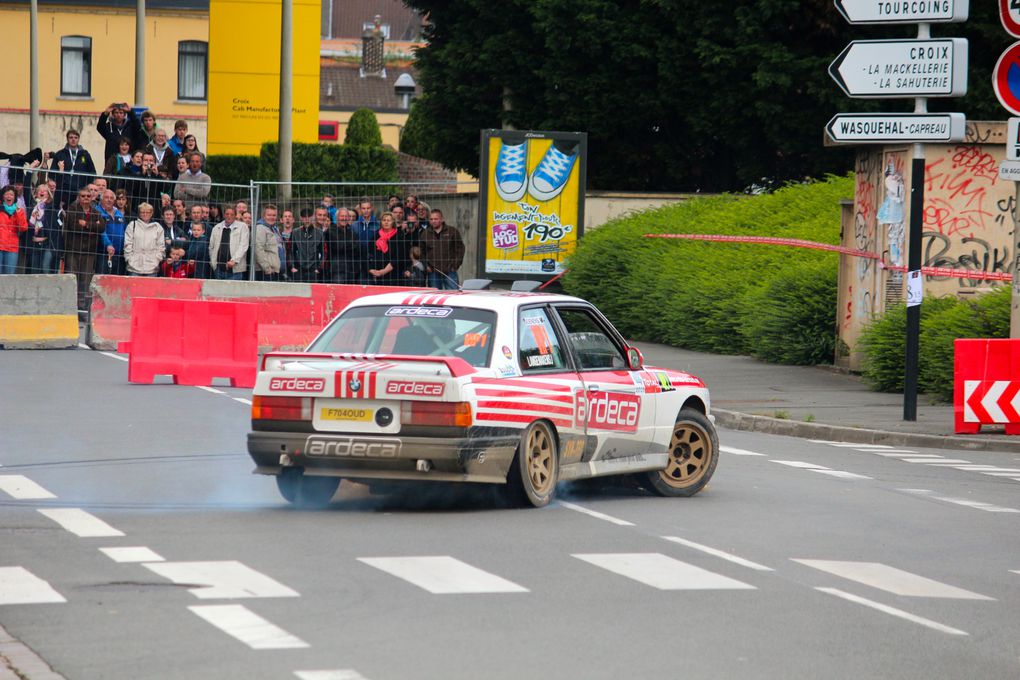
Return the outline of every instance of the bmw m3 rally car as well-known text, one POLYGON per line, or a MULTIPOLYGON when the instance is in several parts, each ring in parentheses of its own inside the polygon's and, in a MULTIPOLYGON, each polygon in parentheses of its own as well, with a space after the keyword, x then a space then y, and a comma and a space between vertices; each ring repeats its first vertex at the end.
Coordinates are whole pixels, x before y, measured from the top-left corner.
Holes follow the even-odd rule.
POLYGON ((486 483, 504 485, 508 494, 523 503, 541 507, 551 501, 559 481, 614 475, 632 475, 650 491, 667 496, 691 496, 705 487, 715 470, 720 446, 710 413, 709 391, 701 380, 684 372, 644 366, 640 351, 630 346, 595 307, 582 299, 556 294, 466 290, 453 292, 395 293, 367 296, 356 300, 323 329, 305 352, 265 354, 254 390, 248 450, 260 474, 275 475, 282 495, 290 502, 314 506, 329 502, 343 477, 367 484, 398 481, 486 483))

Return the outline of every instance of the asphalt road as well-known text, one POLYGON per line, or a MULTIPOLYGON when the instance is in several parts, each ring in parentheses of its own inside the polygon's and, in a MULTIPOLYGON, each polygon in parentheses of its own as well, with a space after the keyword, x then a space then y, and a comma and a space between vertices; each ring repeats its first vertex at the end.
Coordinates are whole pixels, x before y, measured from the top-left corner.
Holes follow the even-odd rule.
MULTIPOLYGON (((243 389, 127 385, 125 362, 96 351, 18 352, 0 352, 0 625, 11 639, 0 651, 27 678, 51 677, 32 664, 43 662, 66 679, 289 678, 324 680, 443 678, 1016 678, 1020 669, 1020 455, 839 445, 722 430, 723 455, 710 488, 693 499, 662 499, 622 487, 599 490, 562 489, 561 501, 543 510, 504 509, 486 489, 376 497, 347 482, 326 511, 296 511, 278 497, 273 479, 253 476, 244 445, 249 413, 243 389)), ((0 663, 0 678, 16 677, 0 663)))

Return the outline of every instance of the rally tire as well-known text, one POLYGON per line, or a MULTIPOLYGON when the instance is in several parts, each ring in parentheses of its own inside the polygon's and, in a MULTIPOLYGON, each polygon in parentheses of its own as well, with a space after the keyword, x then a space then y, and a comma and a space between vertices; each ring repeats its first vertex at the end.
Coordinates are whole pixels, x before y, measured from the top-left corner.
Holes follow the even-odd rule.
POLYGON ((302 470, 295 468, 285 468, 277 477, 278 488, 284 499, 298 507, 305 508, 317 508, 327 506, 338 489, 341 479, 337 477, 325 476, 305 476, 302 470))
POLYGON ((687 497, 695 495, 707 485, 717 466, 719 451, 718 435, 711 421, 701 412, 685 407, 680 412, 674 425, 668 452, 668 461, 665 469, 644 473, 644 480, 647 486, 658 495, 670 497, 687 497))
POLYGON ((507 489, 512 503, 526 506, 543 507, 549 504, 554 497, 558 480, 559 466, 557 439, 550 425, 543 421, 535 421, 523 433, 508 475, 507 489))

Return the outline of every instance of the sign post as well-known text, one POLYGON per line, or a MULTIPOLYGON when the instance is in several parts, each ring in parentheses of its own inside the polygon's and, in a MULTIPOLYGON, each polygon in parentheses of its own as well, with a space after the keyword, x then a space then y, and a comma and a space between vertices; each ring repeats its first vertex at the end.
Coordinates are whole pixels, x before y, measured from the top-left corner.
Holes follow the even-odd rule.
MULTIPOLYGON (((1002 106, 1014 115, 1020 115, 1020 53, 1020 41, 1007 48, 996 62, 992 77, 993 89, 1002 106)), ((1006 158, 1000 165, 999 178, 1008 181, 1015 181, 1015 201, 1020 201, 1020 118, 1010 118, 1007 125, 1006 158)), ((1020 4, 1013 0, 999 0, 999 9, 1000 21, 1007 33, 1015 37, 1020 37, 1020 4)), ((1010 338, 1020 338, 1020 268, 1014 268, 1011 295, 1010 338)), ((1014 246, 1020 245, 1020 204, 1014 202, 1014 246)))
POLYGON ((917 420, 917 396, 920 314, 923 293, 921 269, 925 161, 924 143, 963 141, 965 134, 965 116, 961 113, 927 113, 927 97, 959 97, 967 92, 968 42, 958 38, 930 38, 930 23, 966 21, 970 0, 947 0, 940 2, 889 3, 870 0, 834 0, 837 10, 852 24, 917 23, 917 39, 852 41, 829 66, 829 74, 847 96, 859 98, 915 98, 914 114, 836 114, 825 127, 828 135, 835 143, 909 143, 913 145, 910 196, 910 218, 908 234, 907 321, 904 384, 904 421, 917 420))

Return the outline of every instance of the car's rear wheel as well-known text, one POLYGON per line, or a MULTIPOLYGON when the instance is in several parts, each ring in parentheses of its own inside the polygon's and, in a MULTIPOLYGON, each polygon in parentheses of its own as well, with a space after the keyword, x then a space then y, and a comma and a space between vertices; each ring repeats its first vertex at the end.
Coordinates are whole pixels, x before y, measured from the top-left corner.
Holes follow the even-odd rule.
POLYGON ((508 490, 513 500, 536 507, 542 507, 548 504, 554 496, 558 477, 558 450, 556 438, 550 426, 541 420, 533 423, 524 431, 508 476, 508 490))
POLYGON ((299 468, 285 468, 277 477, 278 489, 285 500, 299 507, 308 508, 323 507, 329 503, 335 494, 341 481, 339 477, 321 476, 306 476, 299 468))
POLYGON ((668 461, 665 469, 645 473, 645 480, 654 492, 663 496, 683 497, 692 496, 702 490, 709 481, 717 465, 719 449, 718 438, 714 425, 704 414, 689 408, 684 408, 680 412, 674 426, 668 453, 668 461))

